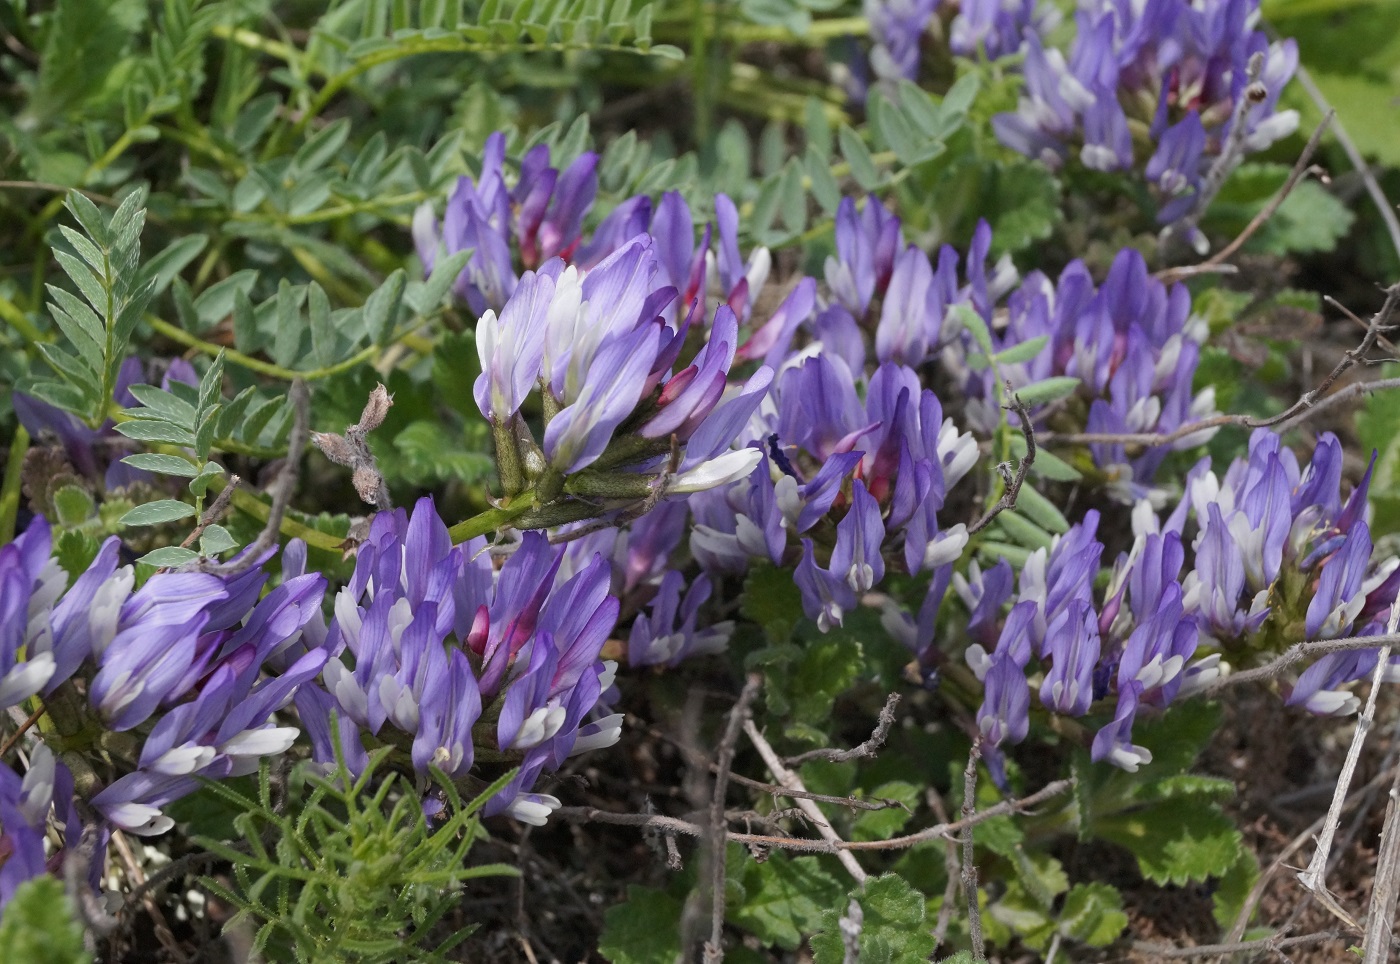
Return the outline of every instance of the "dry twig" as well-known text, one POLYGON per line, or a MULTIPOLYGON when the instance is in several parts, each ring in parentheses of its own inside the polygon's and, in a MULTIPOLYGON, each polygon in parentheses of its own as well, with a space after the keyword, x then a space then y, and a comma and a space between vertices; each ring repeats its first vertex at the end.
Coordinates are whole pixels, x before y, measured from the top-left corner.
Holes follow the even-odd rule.
POLYGON ((1134 940, 1132 947, 1136 951, 1158 957, 1172 959, 1187 959, 1258 951, 1275 952, 1291 947, 1306 946, 1346 939, 1343 932, 1329 931, 1293 937, 1273 936, 1256 940, 1189 947, 1176 947, 1134 940))
POLYGON ((197 524, 180 544, 180 548, 188 548, 200 537, 208 526, 220 520, 228 510, 233 494, 241 480, 239 476, 231 473, 226 484, 203 514, 197 524))
MULTIPOLYGON (((1366 704, 1357 721, 1355 733, 1347 753, 1328 814, 1318 838, 1318 846, 1307 868, 1297 876, 1299 881, 1332 913, 1350 926, 1355 927, 1356 923, 1329 892, 1325 882, 1326 870, 1331 847, 1360 754, 1374 717, 1376 703, 1390 656, 1391 646, 1387 643, 1381 647, 1366 704)), ((1400 597, 1393 602, 1386 635, 1394 635, 1400 622, 1400 597)))
POLYGON ((786 765, 794 767, 813 760, 821 760, 833 762, 846 762, 856 759, 867 759, 874 758, 884 743, 895 720, 894 709, 902 697, 897 693, 890 693, 878 717, 877 724, 870 737, 856 747, 846 750, 838 750, 830 748, 819 748, 783 759, 786 765))
MULTIPOLYGON (((787 789, 806 790, 800 778, 794 771, 786 768, 782 761, 751 720, 744 720, 744 730, 778 783, 787 789)), ((843 842, 814 802, 808 799, 796 798, 796 805, 813 823, 822 837, 834 845, 839 845, 843 842)), ((863 887, 869 876, 849 852, 840 851, 837 855, 843 866, 857 883, 863 887)))
MULTIPOLYGON (((1365 361, 1366 354, 1374 348, 1382 332, 1392 327, 1392 319, 1400 305, 1400 282, 1386 289, 1386 299, 1367 327, 1363 340, 1356 348, 1349 350, 1317 387, 1305 393, 1285 411, 1270 417, 1224 414, 1208 417, 1179 427, 1171 432, 1155 433, 1041 433, 1041 441, 1055 441, 1083 444, 1167 445, 1203 432, 1227 426, 1253 428, 1287 426, 1324 407, 1324 397, 1341 376, 1357 364, 1365 361)), ((1357 394, 1378 390, 1379 383, 1372 383, 1363 390, 1351 385, 1357 394)), ((1338 394, 1348 391, 1345 387, 1338 394)))
MULTIPOLYGON (((288 455, 272 487, 273 495, 268 520, 256 539, 236 558, 226 563, 214 563, 201 560, 201 571, 224 576, 237 575, 256 565, 264 553, 276 545, 284 516, 295 491, 300 471, 300 459, 310 436, 310 394, 305 382, 299 378, 291 383, 288 396, 293 408, 293 421, 288 440, 288 455)), ((234 485, 228 485, 225 491, 233 492, 234 485)))
POLYGON ((762 675, 750 673, 739 697, 729 715, 724 733, 716 757, 717 771, 709 816, 710 849, 709 860, 711 895, 711 922, 710 937, 704 947, 704 959, 708 964, 724 960, 723 927, 724 922, 727 827, 725 820, 725 801, 728 779, 740 730, 747 723, 751 704, 758 694, 762 684, 762 675))
POLYGON ((1319 146, 1323 135, 1335 117, 1335 111, 1329 111, 1312 135, 1283 185, 1237 236, 1233 241, 1199 265, 1167 269, 1156 274, 1157 278, 1165 283, 1170 284, 1196 274, 1214 272, 1226 267, 1223 263, 1240 249, 1248 239, 1274 215, 1282 204, 1302 180, 1309 175, 1324 173, 1321 168, 1311 165, 1311 159, 1319 146))
POLYGON ((964 776, 964 797, 961 810, 964 825, 961 831, 962 845, 962 884, 969 917, 969 930, 974 960, 983 960, 985 955, 979 906, 977 872, 974 857, 974 848, 971 818, 975 816, 975 799, 978 761, 981 755, 981 741, 980 737, 973 742, 964 776))
POLYGON ((1001 463, 997 468, 1002 473, 1005 489, 999 500, 979 519, 967 528, 968 534, 972 535, 988 526, 1001 512, 1015 508, 1018 495, 1036 456, 1036 438, 1029 411, 1019 397, 1012 394, 1010 407, 1017 415, 1021 424, 1026 444, 1026 455, 1019 460, 1013 475, 1008 463, 1001 463))

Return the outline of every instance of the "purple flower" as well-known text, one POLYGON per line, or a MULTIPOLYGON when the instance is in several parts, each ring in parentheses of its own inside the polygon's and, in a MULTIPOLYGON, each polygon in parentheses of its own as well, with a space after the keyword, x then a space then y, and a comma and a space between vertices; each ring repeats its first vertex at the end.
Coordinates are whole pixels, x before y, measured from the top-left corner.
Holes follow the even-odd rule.
POLYGON ((1062 714, 1080 716, 1086 713, 1093 701, 1093 675, 1100 656, 1100 638, 1096 616, 1093 606, 1075 598, 1047 627, 1043 653, 1052 663, 1040 690, 1041 701, 1048 707, 1062 714))
POLYGON ((1130 773, 1135 773, 1141 765, 1152 763, 1152 754, 1146 748, 1131 743, 1131 731, 1142 693, 1142 685, 1137 682, 1132 682, 1119 690, 1117 710, 1113 721, 1099 730, 1094 739, 1091 750, 1091 759, 1097 762, 1108 762, 1130 773))
POLYGON ((977 715, 978 728, 983 737, 993 746, 1018 743, 1025 739, 1029 728, 1029 708, 1030 692, 1024 670, 1011 656, 1000 652, 992 658, 984 678, 984 698, 977 715))
POLYGON ((630 666, 664 665, 673 666, 690 657, 720 652, 727 648, 734 624, 727 620, 701 625, 699 621, 699 610, 711 596, 712 588, 709 577, 701 573, 681 596, 686 579, 677 570, 669 570, 664 575, 647 615, 638 616, 632 627, 628 644, 628 661, 630 666))
POLYGON ((477 763, 478 747, 489 749, 493 759, 519 763, 518 777, 486 805, 486 814, 511 812, 521 819, 539 823, 559 801, 529 790, 542 771, 557 769, 568 756, 617 741, 621 717, 600 714, 602 694, 611 686, 612 666, 598 657, 617 620, 618 600, 609 594, 612 564, 596 553, 566 579, 559 575, 564 551, 550 546, 545 536, 531 531, 497 573, 482 538, 454 548, 430 499, 422 499, 410 518, 401 510, 377 515, 358 559, 355 578, 338 595, 327 645, 343 644, 355 661, 352 668, 338 658, 325 663, 324 680, 330 699, 313 692, 297 696, 319 762, 333 761, 330 712, 337 711, 352 768, 363 767, 363 745, 356 727, 377 735, 388 725, 412 738, 411 763, 421 775, 434 767, 454 777, 466 776, 477 763), (494 720, 495 739, 483 744, 481 720, 494 720))
POLYGON ((44 873, 47 868, 45 846, 50 811, 55 811, 59 819, 66 822, 65 832, 75 839, 78 830, 72 811, 74 781, 67 767, 56 759, 48 747, 41 743, 34 750, 30 758, 29 768, 22 778, 0 762, 0 865, 0 911, 9 902, 21 884, 44 873))

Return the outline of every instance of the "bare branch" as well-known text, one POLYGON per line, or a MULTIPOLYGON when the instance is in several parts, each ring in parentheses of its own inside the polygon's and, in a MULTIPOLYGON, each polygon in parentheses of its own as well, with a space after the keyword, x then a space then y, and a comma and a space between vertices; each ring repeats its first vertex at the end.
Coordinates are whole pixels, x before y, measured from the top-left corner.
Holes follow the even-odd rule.
MULTIPOLYGON (((1382 332, 1392 327, 1391 321, 1400 303, 1400 283, 1386 289, 1387 296, 1380 310, 1374 315, 1361 344, 1347 352, 1334 368, 1315 389, 1305 393, 1282 413, 1268 417, 1224 414, 1201 419, 1164 433, 1042 433, 1041 440, 1084 444, 1167 445, 1202 432, 1233 425, 1247 428, 1286 427, 1332 404, 1334 400, 1322 398, 1345 372, 1365 360, 1365 356, 1376 344, 1382 332)), ((1374 382, 1364 386, 1351 386, 1338 391, 1337 396, 1347 393, 1365 394, 1393 386, 1400 380, 1389 380, 1385 383, 1374 382)))
POLYGON ((1202 691, 1202 695, 1212 695, 1230 686, 1275 679, 1292 666, 1314 657, 1332 653, 1400 646, 1400 633, 1386 634, 1304 642, 1295 644, 1265 665, 1218 678, 1202 691))
POLYGON ((978 761, 981 755, 981 740, 979 736, 972 744, 964 776, 964 797, 961 810, 964 825, 961 831, 962 853, 962 884, 969 917, 969 933, 974 960, 982 960, 985 956, 978 895, 977 871, 974 856, 974 848, 971 818, 975 816, 975 801, 978 761))
POLYGON ((1001 497, 984 516, 968 527, 968 535, 974 534, 985 528, 1003 511, 1014 509, 1019 492, 1036 457, 1036 438, 1029 411, 1019 397, 1012 394, 1010 408, 1015 411, 1021 423, 1026 443, 1026 455, 1019 460, 1014 476, 1010 474, 1009 468, 1002 467, 1006 487, 1001 497))
MULTIPOLYGON (((1052 782, 1033 794, 1018 800, 1007 800, 980 811, 970 818, 953 822, 943 822, 913 834, 881 841, 842 841, 838 843, 822 840, 728 832, 727 840, 746 845, 755 845, 798 852, 834 854, 843 851, 882 850, 901 850, 934 839, 945 838, 962 830, 1000 816, 1025 811, 1067 791, 1075 784, 1074 778, 1052 782)), ((668 831, 696 838, 707 837, 710 828, 689 820, 653 814, 617 813, 590 807, 562 807, 554 812, 558 818, 583 823, 592 822, 641 828, 645 830, 668 831)))
POLYGON ((218 521, 228 510, 233 494, 241 480, 237 474, 230 475, 224 488, 219 492, 214 501, 201 517, 198 523, 185 539, 180 544, 180 548, 188 548, 200 537, 208 526, 218 521))
MULTIPOLYGON (((1327 818, 1319 835, 1317 848, 1307 868, 1297 876, 1299 880, 1329 911, 1349 925, 1355 926, 1355 921, 1339 904, 1327 888, 1325 878, 1332 843, 1364 742, 1374 719, 1376 703, 1388 664, 1391 646, 1385 644, 1380 650, 1365 708, 1358 718, 1353 739, 1343 763, 1327 818)), ((1387 627, 1388 635, 1394 635, 1400 623, 1400 597, 1392 605, 1387 627)), ((1377 964, 1370 954, 1373 948, 1368 947, 1367 964, 1377 964)))
MULTIPOLYGON (((256 539, 237 558, 222 564, 201 561, 201 571, 226 576, 236 575, 256 565, 260 556, 277 544, 278 536, 285 513, 295 492, 300 471, 300 459, 310 437, 310 394, 305 382, 300 377, 291 383, 288 395, 293 411, 293 422, 288 439, 288 455, 272 487, 273 495, 268 520, 256 539)), ((230 484, 225 490, 232 493, 234 486, 230 484)))
MULTIPOLYGON (((1339 119, 1333 125, 1333 134, 1362 180, 1386 227, 1396 254, 1400 257, 1400 222, 1395 211, 1361 153, 1347 133, 1339 119)), ((1325 113, 1335 113, 1305 67, 1300 63, 1295 74, 1296 79, 1321 110, 1325 113)))
POLYGON ((854 759, 867 759, 875 757, 887 738, 890 729, 895 721, 894 708, 902 697, 897 693, 890 693, 878 717, 877 724, 870 737, 856 747, 846 750, 822 748, 809 751, 784 759, 785 764, 794 767, 813 760, 822 760, 834 762, 847 762, 854 759))
POLYGON ((1141 941, 1133 941, 1133 950, 1161 958, 1187 959, 1259 951, 1278 951, 1291 947, 1313 945, 1346 939, 1346 934, 1337 930, 1293 937, 1275 936, 1251 941, 1180 948, 1141 941))
POLYGON ((1322 169, 1310 164, 1312 158, 1320 144, 1323 135, 1335 117, 1335 111, 1329 111, 1313 133, 1283 185, 1246 226, 1235 239, 1200 265, 1180 268, 1171 268, 1157 273, 1156 277, 1165 283, 1170 284, 1192 275, 1214 271, 1224 267, 1224 262, 1238 251, 1248 239, 1274 215, 1285 200, 1305 177, 1314 174, 1323 174, 1322 169))
POLYGON ((747 723, 751 705, 762 685, 762 675, 751 672, 729 716, 716 757, 717 772, 709 815, 710 848, 709 853, 709 867, 711 878, 711 935, 704 947, 704 959, 707 963, 724 961, 723 928, 725 912, 725 890, 727 827, 725 819, 725 800, 729 775, 740 730, 747 723))
POLYGON ((1400 769, 1397 769, 1388 797, 1386 813, 1381 835, 1363 945, 1364 955, 1363 964, 1381 964, 1387 959, 1392 943, 1398 896, 1400 896, 1400 769))
MULTIPOLYGON (((786 768, 781 760, 751 720, 745 720, 744 730, 778 783, 784 787, 805 790, 800 777, 794 772, 786 768)), ((815 803, 810 800, 797 798, 795 803, 811 820, 821 836, 834 845, 839 846, 843 841, 831 826, 815 803)), ((861 887, 868 880, 868 875, 852 855, 841 851, 837 858, 861 887)))

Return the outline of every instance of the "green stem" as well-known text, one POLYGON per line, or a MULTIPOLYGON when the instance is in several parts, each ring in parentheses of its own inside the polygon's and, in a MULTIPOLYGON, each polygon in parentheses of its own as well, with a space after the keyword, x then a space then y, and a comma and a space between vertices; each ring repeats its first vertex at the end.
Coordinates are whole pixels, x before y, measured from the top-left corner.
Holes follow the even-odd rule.
MULTIPOLYGON (((284 515, 279 531, 283 535, 290 538, 300 538, 310 546, 330 551, 341 551, 345 539, 313 528, 284 515)), ((270 517, 271 507, 251 492, 241 488, 235 490, 231 499, 233 506, 265 524, 270 517)))
POLYGON ((456 524, 448 530, 454 544, 458 544, 479 536, 494 533, 509 526, 511 522, 526 513, 533 506, 533 497, 528 492, 524 496, 502 507, 491 509, 456 524))
MULTIPOLYGON (((810 47, 821 46, 832 40, 848 36, 863 36, 869 33, 869 21, 864 17, 842 17, 816 20, 810 23, 806 32, 799 35, 784 27, 742 23, 730 23, 722 29, 720 36, 728 42, 741 44, 771 42, 810 47)), ((657 39, 671 41, 682 38, 682 34, 658 24, 657 39)))
POLYGON ((178 343, 212 357, 222 352, 228 362, 269 377, 285 381, 290 381, 299 378, 309 381, 324 379, 356 367, 373 358, 378 350, 377 346, 369 346, 346 359, 332 365, 301 372, 257 359, 232 349, 205 341, 174 325, 149 315, 146 320, 156 332, 178 343))
POLYGON ((8 544, 14 537, 21 492, 22 470, 23 463, 31 438, 23 426, 19 425, 9 450, 9 457, 0 491, 0 544, 8 544))

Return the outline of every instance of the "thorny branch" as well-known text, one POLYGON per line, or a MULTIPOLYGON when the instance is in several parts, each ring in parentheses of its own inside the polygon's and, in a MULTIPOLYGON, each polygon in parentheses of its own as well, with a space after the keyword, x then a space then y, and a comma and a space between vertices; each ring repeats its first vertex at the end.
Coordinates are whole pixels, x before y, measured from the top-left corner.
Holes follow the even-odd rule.
POLYGON ((1017 415, 1020 420, 1026 444, 1026 453, 1019 461, 1013 475, 1009 466, 1003 462, 997 469, 1002 473, 1005 489, 999 500, 978 520, 968 527, 968 534, 972 535, 988 526, 1001 512, 1015 508, 1020 490, 1035 460, 1037 450, 1035 433, 1027 407, 1018 396, 1012 394, 1010 407, 1017 415))
MULTIPOLYGON (((1290 407, 1275 416, 1259 417, 1236 414, 1220 414, 1183 425, 1168 433, 1042 433, 1040 440, 1084 444, 1167 445, 1200 433, 1226 426, 1239 426, 1251 429, 1286 425, 1320 409, 1333 400, 1323 398, 1341 376, 1357 364, 1365 361, 1365 357, 1375 346, 1382 333, 1392 328, 1392 319, 1400 305, 1400 282, 1386 289, 1386 298, 1382 306, 1373 317, 1361 342, 1356 348, 1349 350, 1317 387, 1305 393, 1290 407)), ((1357 395, 1379 390, 1380 382, 1363 386, 1351 386, 1336 394, 1354 390, 1357 395)))
POLYGON ((704 960, 708 963, 722 961, 724 957, 723 942, 723 928, 725 912, 726 846, 725 800, 729 775, 740 731, 747 720, 752 702, 757 697, 763 681, 760 674, 750 673, 738 699, 730 713, 716 757, 717 771, 709 816, 710 847, 709 866, 711 877, 711 935, 704 947, 704 960))
POLYGON ((857 746, 847 750, 838 750, 830 748, 819 748, 790 757, 784 758, 784 764, 794 767, 813 760, 821 760, 833 762, 846 762, 856 759, 867 759, 875 757, 887 738, 890 729, 895 721, 894 709, 901 699, 899 693, 891 693, 888 698, 878 717, 876 726, 869 738, 857 746))

